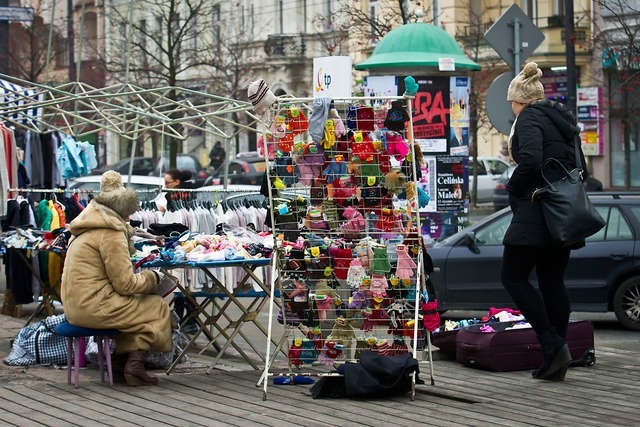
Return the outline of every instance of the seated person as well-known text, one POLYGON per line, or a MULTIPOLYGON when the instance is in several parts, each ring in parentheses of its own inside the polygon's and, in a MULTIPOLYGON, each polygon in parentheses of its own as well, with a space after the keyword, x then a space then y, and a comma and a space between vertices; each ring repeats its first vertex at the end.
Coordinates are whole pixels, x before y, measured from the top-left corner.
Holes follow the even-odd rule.
POLYGON ((65 313, 69 322, 78 326, 103 329, 118 329, 121 333, 115 337, 116 347, 115 371, 127 355, 122 372, 127 385, 155 385, 159 380, 145 371, 144 363, 146 351, 169 352, 172 348, 171 316, 169 306, 161 296, 156 294, 160 275, 151 270, 134 273, 130 258, 133 248, 130 238, 133 229, 127 223, 128 217, 139 209, 139 200, 134 192, 124 188, 120 175, 114 171, 107 171, 102 176, 100 192, 70 225, 72 237, 69 243, 62 276, 61 297, 65 313))

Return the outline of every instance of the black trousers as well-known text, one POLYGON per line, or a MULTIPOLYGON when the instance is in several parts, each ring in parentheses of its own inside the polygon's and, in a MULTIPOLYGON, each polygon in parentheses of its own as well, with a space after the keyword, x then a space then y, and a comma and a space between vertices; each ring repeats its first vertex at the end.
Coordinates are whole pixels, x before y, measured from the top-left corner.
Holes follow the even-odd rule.
POLYGON ((564 276, 570 253, 570 249, 560 248, 540 248, 525 246, 517 246, 505 245, 504 249, 501 276, 503 285, 511 296, 515 304, 532 326, 539 337, 557 333, 562 339, 566 337, 570 312, 570 301, 564 282, 564 276), (529 275, 535 266, 537 275, 539 292, 529 281, 529 275))

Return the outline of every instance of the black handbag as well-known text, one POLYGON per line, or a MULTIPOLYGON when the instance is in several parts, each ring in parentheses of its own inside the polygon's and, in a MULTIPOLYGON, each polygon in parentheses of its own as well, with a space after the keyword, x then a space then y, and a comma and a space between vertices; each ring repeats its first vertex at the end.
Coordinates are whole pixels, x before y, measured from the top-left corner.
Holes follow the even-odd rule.
MULTIPOLYGON (((595 210, 588 197, 582 179, 582 170, 577 167, 569 172, 562 163, 554 158, 549 158, 543 164, 541 174, 546 185, 542 188, 535 190, 532 197, 540 200, 546 225, 553 240, 562 246, 569 247, 582 242, 588 237, 594 234, 604 227, 605 222, 599 213, 595 210), (544 170, 553 164, 558 167, 563 176, 559 179, 551 183, 545 175, 544 170)), ((576 166, 581 164, 576 137, 574 144, 576 156, 576 166)))

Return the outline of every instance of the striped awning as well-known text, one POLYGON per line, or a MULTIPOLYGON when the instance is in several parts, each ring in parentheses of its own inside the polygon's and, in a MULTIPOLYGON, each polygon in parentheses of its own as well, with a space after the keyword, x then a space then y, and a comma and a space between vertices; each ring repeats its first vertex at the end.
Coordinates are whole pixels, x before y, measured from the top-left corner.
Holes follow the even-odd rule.
POLYGON ((20 123, 26 126, 31 127, 42 118, 42 109, 36 105, 44 99, 44 93, 38 89, 34 89, 21 86, 0 78, 0 121, 9 121, 15 123, 20 123))

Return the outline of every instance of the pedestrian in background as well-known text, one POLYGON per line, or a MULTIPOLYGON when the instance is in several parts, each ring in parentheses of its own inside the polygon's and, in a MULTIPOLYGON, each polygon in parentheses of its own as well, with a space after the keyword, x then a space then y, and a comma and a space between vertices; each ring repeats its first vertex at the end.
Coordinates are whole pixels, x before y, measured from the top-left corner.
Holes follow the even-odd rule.
POLYGON ((212 148, 209 154, 210 163, 210 167, 215 170, 219 168, 225 160, 226 156, 226 153, 220 141, 217 141, 212 148))
MULTIPOLYGON (((503 285, 535 331, 543 350, 544 358, 543 364, 531 373, 534 378, 559 381, 564 379, 571 356, 565 341, 570 313, 570 301, 564 282, 564 276, 571 248, 555 246, 546 227, 539 199, 532 199, 532 193, 544 185, 541 173, 542 165, 546 159, 555 158, 569 170, 579 167, 586 171, 583 154, 580 149, 581 165, 576 165, 575 138, 579 131, 575 119, 565 106, 545 99, 543 86, 540 80, 542 72, 535 63, 531 62, 513 79, 509 86, 507 100, 511 102, 513 112, 516 116, 509 139, 509 152, 517 165, 507 185, 510 206, 513 212, 512 220, 503 240, 504 246, 501 276, 503 285), (535 267, 537 274, 539 293, 530 282, 529 275, 535 267)), ((552 182, 557 179, 551 170, 544 173, 552 182)), ((576 248, 584 245, 583 241, 576 248)))

